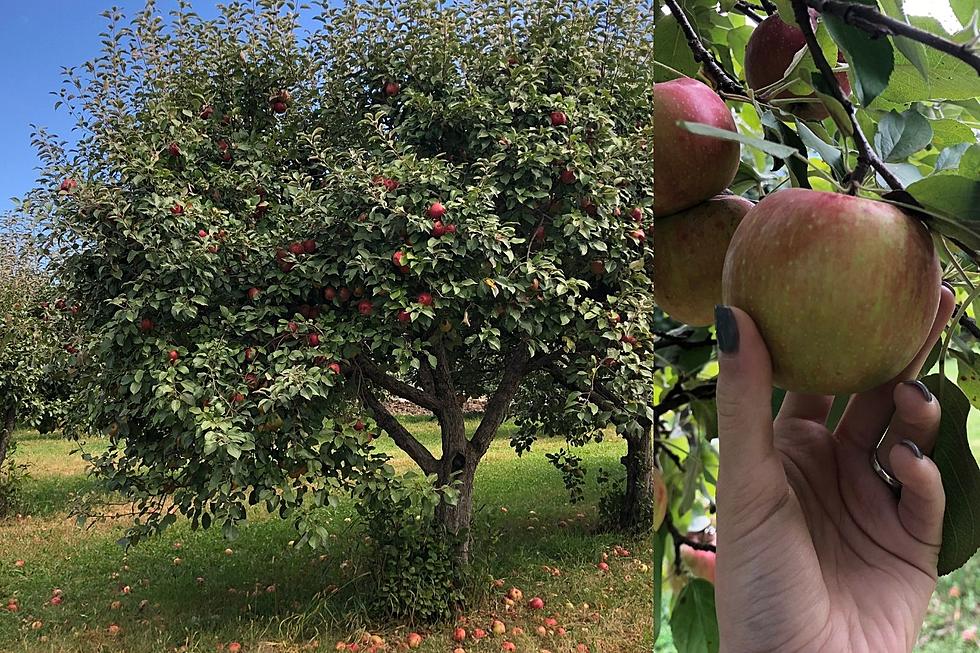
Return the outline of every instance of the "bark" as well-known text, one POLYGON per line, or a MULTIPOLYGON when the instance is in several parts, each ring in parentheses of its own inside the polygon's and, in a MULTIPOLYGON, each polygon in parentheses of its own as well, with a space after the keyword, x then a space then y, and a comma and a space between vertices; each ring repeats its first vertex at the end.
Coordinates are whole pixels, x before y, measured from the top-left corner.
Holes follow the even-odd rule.
POLYGON ((652 433, 648 428, 641 436, 627 438, 628 452, 621 460, 626 469, 626 482, 625 495, 620 516, 620 526, 625 530, 642 532, 651 527, 654 501, 654 480, 653 476, 654 460, 652 433))
POLYGON ((11 405, 7 407, 3 417, 3 421, 0 425, 0 465, 1 467, 6 459, 10 442, 15 425, 16 417, 16 411, 15 406, 11 405))

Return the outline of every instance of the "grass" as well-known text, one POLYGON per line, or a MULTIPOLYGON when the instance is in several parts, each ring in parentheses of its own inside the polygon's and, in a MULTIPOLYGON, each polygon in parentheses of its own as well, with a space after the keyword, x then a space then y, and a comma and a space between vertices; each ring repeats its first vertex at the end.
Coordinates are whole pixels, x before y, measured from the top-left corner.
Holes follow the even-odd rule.
MULTIPOLYGON (((123 523, 102 524, 83 530, 64 511, 73 494, 94 488, 79 457, 70 455, 73 443, 22 431, 18 436, 18 460, 31 466, 24 488, 24 517, 0 521, 0 599, 17 598, 19 611, 0 610, 0 651, 13 653, 78 652, 214 651, 227 642, 240 641, 248 652, 334 651, 337 641, 350 641, 369 631, 387 639, 390 651, 409 632, 403 625, 369 623, 364 617, 364 558, 349 506, 341 506, 330 518, 331 545, 324 552, 292 548, 295 532, 287 522, 255 509, 237 542, 229 543, 216 531, 193 531, 182 520, 161 536, 125 553, 116 543, 123 531, 123 523), (65 592, 61 606, 48 602, 56 588, 65 592), (121 631, 113 636, 108 628, 115 623, 121 631)), ((632 653, 652 649, 651 577, 638 571, 642 560, 649 565, 650 543, 596 532, 598 488, 590 484, 584 504, 570 506, 561 479, 542 454, 559 449, 564 442, 539 442, 532 453, 518 459, 508 445, 511 426, 506 425, 478 474, 476 495, 482 518, 499 537, 492 562, 492 576, 545 599, 547 609, 535 615, 523 607, 508 613, 501 601, 503 590, 491 590, 487 599, 462 617, 467 628, 488 628, 494 615, 526 632, 509 638, 523 651, 574 651, 577 643, 586 643, 594 653, 632 653), (599 574, 595 564, 617 544, 632 550, 631 558, 610 557, 611 573, 599 574), (566 636, 535 634, 535 627, 552 614, 568 632, 566 636)), ((616 469, 626 446, 616 437, 581 450, 588 468, 616 469)), ((451 623, 424 630, 423 653, 452 652, 451 623)), ((439 436, 433 423, 425 418, 412 418, 409 428, 434 449, 439 436)), ((500 650, 500 640, 464 643, 468 653, 500 650)), ((97 439, 88 448, 105 447, 97 439)))

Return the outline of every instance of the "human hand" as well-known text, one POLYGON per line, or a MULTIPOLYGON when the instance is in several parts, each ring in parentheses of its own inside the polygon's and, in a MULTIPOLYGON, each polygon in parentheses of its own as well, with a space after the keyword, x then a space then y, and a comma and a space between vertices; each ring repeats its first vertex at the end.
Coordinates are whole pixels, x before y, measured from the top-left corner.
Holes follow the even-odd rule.
POLYGON ((718 538, 716 602, 722 651, 814 651, 887 653, 912 650, 935 585, 945 499, 938 469, 929 458, 938 432, 941 408, 923 384, 913 381, 953 312, 954 295, 944 287, 933 329, 916 358, 894 381, 852 398, 833 433, 824 425, 834 398, 788 393, 774 422, 771 405, 772 378, 769 353, 751 317, 736 308, 717 308, 720 371, 717 394, 721 462, 717 490, 717 532, 718 538), (878 457, 883 467, 903 484, 900 497, 874 471, 869 459, 887 429, 878 457))

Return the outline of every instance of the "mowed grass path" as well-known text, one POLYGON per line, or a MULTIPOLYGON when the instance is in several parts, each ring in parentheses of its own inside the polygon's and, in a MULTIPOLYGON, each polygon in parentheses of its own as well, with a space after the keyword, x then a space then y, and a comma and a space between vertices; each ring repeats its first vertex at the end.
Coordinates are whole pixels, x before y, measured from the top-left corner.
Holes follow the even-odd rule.
MULTIPOLYGON (((218 531, 194 531, 182 520, 162 536, 125 552, 115 543, 124 531, 124 520, 80 530, 65 510, 73 494, 95 488, 80 457, 68 455, 77 445, 52 437, 19 433, 17 459, 29 465, 31 477, 24 486, 24 517, 0 521, 0 651, 18 653, 124 651, 131 653, 167 651, 212 652, 232 641, 242 642, 245 652, 333 651, 338 641, 351 641, 368 631, 382 636, 393 651, 409 631, 402 625, 369 623, 364 616, 365 595, 363 538, 348 504, 332 513, 327 526, 333 537, 328 550, 295 549, 288 544, 296 535, 290 523, 255 509, 237 541, 228 543, 218 531), (60 606, 49 603, 55 589, 65 593, 60 606), (13 597, 20 608, 14 613, 2 608, 13 597)), ((546 601, 546 610, 533 614, 523 607, 509 613, 501 601, 503 590, 492 589, 488 600, 463 617, 465 627, 487 629, 494 615, 525 633, 506 637, 521 651, 574 651, 577 644, 586 643, 592 652, 629 653, 652 650, 651 574, 639 571, 651 558, 650 541, 596 532, 598 488, 590 482, 584 503, 570 506, 561 478, 543 456, 564 446, 560 441, 539 441, 532 452, 519 459, 508 444, 512 426, 506 424, 477 476, 478 539, 494 533, 496 554, 487 583, 496 577, 546 601), (568 633, 539 635, 534 632, 546 617, 554 617, 568 633), (602 575, 595 565, 608 551, 611 572, 602 575), (613 556, 616 544, 630 549, 630 558, 613 556)), ((618 471, 625 444, 614 437, 577 451, 591 472, 599 467, 618 471)), ((451 623, 422 631, 422 653, 452 652, 451 623)), ((437 448, 438 436, 434 423, 425 418, 410 418, 410 428, 432 448, 437 448)), ((464 643, 466 653, 501 650, 502 637, 464 643)), ((105 443, 96 439, 85 445, 90 451, 105 447, 105 443)), ((397 464, 408 466, 407 460, 393 452, 397 464)))

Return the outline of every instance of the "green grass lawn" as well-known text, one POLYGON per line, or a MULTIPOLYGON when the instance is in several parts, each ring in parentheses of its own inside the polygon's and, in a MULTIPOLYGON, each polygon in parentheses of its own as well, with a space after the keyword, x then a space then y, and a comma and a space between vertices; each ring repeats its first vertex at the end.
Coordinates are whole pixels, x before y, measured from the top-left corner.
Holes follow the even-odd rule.
MULTIPOLYGON (((17 459, 30 465, 31 477, 24 486, 24 517, 0 521, 0 599, 18 599, 18 612, 0 609, 0 651, 21 653, 123 651, 134 653, 165 651, 215 651, 222 644, 238 640, 250 652, 333 651, 338 640, 349 641, 369 631, 385 637, 392 651, 409 631, 402 625, 370 623, 365 619, 362 540, 348 506, 341 506, 330 518, 331 545, 324 552, 292 548, 295 532, 288 523, 255 510, 237 542, 227 542, 218 531, 191 531, 186 521, 126 553, 115 543, 123 531, 123 521, 79 530, 64 509, 74 494, 94 489, 80 458, 68 455, 75 445, 56 438, 19 432, 17 459), (56 588, 64 592, 63 603, 51 606, 49 599, 56 588)), ((499 537, 491 575, 545 600, 547 609, 536 615, 521 607, 509 613, 501 602, 503 590, 492 589, 487 599, 463 617, 468 628, 488 628, 494 615, 525 633, 510 637, 521 651, 574 651, 577 643, 586 643, 592 652, 631 653, 652 649, 651 576, 639 570, 651 557, 650 543, 596 532, 598 489, 590 483, 584 504, 570 506, 560 476, 542 456, 563 446, 564 442, 539 442, 532 453, 518 459, 508 445, 510 426, 506 426, 477 476, 477 497, 481 518, 499 537), (599 574, 595 564, 617 544, 631 550, 631 558, 610 557, 611 573, 599 574), (537 635, 534 628, 553 615, 568 634, 537 635)), ((626 446, 615 436, 581 451, 588 469, 616 469, 626 446)), ((452 652, 452 623, 421 631, 427 637, 420 652, 452 652)), ((411 429, 432 447, 438 440, 433 421, 410 419, 411 429)), ((500 650, 500 640, 465 643, 467 652, 500 650)), ((95 450, 106 445, 97 439, 86 446, 95 450)))

